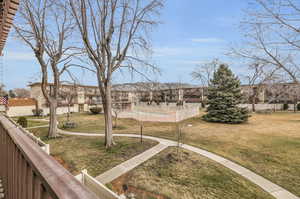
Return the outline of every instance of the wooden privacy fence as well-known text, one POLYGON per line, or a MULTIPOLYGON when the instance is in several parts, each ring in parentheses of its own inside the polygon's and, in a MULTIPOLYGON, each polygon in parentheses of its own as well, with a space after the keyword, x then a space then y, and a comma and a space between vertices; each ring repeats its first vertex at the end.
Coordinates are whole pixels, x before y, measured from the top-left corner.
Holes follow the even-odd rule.
POLYGON ((97 199, 96 195, 86 188, 55 160, 50 156, 48 155, 16 126, 3 115, 0 114, 0 176, 3 186, 5 199, 97 199))

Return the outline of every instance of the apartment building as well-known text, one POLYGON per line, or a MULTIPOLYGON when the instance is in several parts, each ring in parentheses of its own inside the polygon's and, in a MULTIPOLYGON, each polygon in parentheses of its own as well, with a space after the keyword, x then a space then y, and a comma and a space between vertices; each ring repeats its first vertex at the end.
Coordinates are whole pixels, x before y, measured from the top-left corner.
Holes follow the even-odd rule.
MULTIPOLYGON (((92 107, 97 106, 102 107, 102 99, 99 90, 97 86, 78 85, 66 84, 62 84, 60 90, 60 94, 58 108, 58 113, 64 113, 67 111, 67 107, 71 107, 71 112, 84 112, 88 111, 92 107)), ((43 94, 41 87, 41 82, 36 82, 38 83, 33 83, 29 85, 30 89, 31 97, 37 101, 37 107, 44 110, 44 113, 48 113, 49 106, 43 94)), ((113 103, 121 104, 125 108, 130 108, 131 104, 135 101, 135 96, 133 92, 117 90, 118 89, 113 89, 112 95, 113 103)), ((51 92, 53 84, 49 84, 47 87, 47 92, 51 92)))
MULTIPOLYGON (((201 103, 206 101, 207 91, 207 87, 200 87, 185 85, 187 86, 161 86, 165 84, 158 86, 150 86, 147 88, 144 83, 142 86, 138 84, 119 84, 112 87, 112 98, 113 104, 124 109, 130 109, 138 103, 146 103, 150 104, 154 103, 158 104, 163 103, 169 104, 172 103, 176 104, 191 103, 201 103)), ((252 86, 246 85, 242 85, 242 92, 244 96, 244 104, 249 104, 253 103, 253 97, 255 97, 254 101, 256 104, 281 103, 288 103, 293 104, 298 102, 300 98, 300 84, 286 83, 281 84, 267 85, 258 85, 252 86), (258 93, 255 96, 254 93, 258 93)), ((102 107, 102 101, 99 90, 97 86, 62 84, 61 89, 59 103, 58 113, 66 113, 71 106, 71 112, 86 112, 92 107, 97 106, 102 107)), ((37 101, 37 107, 44 110, 44 114, 49 113, 48 103, 44 97, 41 88, 41 82, 30 84, 31 97, 37 101)), ((47 88, 50 93, 53 85, 49 84, 47 88)))

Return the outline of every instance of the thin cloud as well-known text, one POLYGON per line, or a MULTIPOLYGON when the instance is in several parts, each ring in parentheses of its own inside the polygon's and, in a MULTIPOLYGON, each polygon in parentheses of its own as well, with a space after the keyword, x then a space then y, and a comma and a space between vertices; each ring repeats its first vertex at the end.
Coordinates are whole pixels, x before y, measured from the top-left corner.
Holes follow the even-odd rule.
POLYGON ((225 41, 225 40, 218 38, 195 38, 191 39, 192 42, 201 43, 221 43, 225 41))

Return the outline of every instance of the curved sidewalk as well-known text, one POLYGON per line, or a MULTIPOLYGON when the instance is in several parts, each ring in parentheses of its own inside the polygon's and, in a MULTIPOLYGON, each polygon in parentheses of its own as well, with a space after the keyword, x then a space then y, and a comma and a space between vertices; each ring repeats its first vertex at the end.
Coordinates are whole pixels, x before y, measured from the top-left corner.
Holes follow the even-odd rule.
MULTIPOLYGON (((199 154, 217 162, 246 178, 247 179, 260 187, 273 196, 277 199, 300 199, 300 198, 291 193, 283 188, 275 184, 270 181, 246 168, 239 165, 231 161, 220 156, 202 149, 185 144, 181 144, 181 147, 199 154)), ((159 144, 137 156, 133 157, 132 159, 128 160, 106 172, 95 178, 101 182, 106 183, 124 174, 130 170, 136 167, 145 161, 149 159, 161 151, 170 146, 176 146, 177 142, 171 140, 149 136, 143 136, 143 138, 153 140, 159 142, 159 144)), ((104 136, 104 134, 96 134, 86 133, 70 132, 59 130, 59 133, 67 135, 84 136, 104 136)), ((140 135, 134 134, 114 134, 114 136, 121 137, 127 137, 140 138, 140 135)))

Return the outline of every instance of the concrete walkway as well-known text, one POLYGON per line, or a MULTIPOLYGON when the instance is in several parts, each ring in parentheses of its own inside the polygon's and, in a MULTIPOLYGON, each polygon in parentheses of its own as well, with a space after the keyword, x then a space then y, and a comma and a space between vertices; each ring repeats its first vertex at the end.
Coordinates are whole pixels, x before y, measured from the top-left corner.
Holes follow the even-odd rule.
POLYGON ((144 152, 130 159, 111 169, 96 177, 96 180, 102 183, 102 184, 106 184, 112 181, 131 170, 144 162, 162 151, 168 147, 168 145, 162 144, 161 143, 144 152))
MULTIPOLYGON (((273 196, 277 199, 300 199, 300 198, 291 193, 283 188, 260 176, 253 172, 231 161, 220 156, 202 149, 181 143, 181 147, 199 154, 217 162, 246 178, 247 179, 260 187, 273 196)), ((143 136, 143 138, 152 140, 160 142, 159 144, 152 148, 144 152, 139 155, 132 158, 104 173, 95 178, 99 181, 104 184, 109 182, 124 174, 152 157, 161 151, 170 146, 175 146, 178 144, 174 141, 150 136, 143 136)), ((85 136, 104 136, 104 134, 78 133, 80 132, 70 132, 59 130, 59 133, 68 135, 85 136)), ((140 136, 136 134, 114 134, 114 136, 123 137, 130 137, 139 138, 140 136)))

